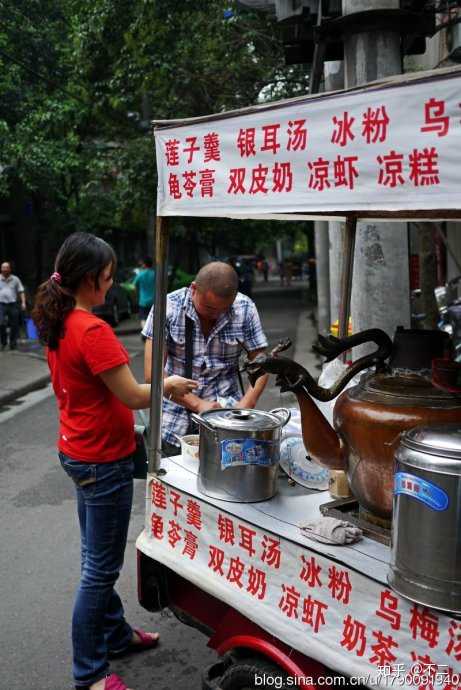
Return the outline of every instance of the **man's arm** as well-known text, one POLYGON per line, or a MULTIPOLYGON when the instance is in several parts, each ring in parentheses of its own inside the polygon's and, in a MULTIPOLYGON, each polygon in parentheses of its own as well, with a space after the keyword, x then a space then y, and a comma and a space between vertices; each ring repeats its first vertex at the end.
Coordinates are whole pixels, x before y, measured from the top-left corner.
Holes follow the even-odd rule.
MULTIPOLYGON (((267 374, 259 378, 258 378, 254 386, 250 386, 242 398, 237 404, 238 409, 239 408, 253 409, 257 403, 266 386, 269 377, 267 374)), ((266 348, 261 348, 248 353, 248 359, 252 360, 259 354, 264 352, 266 348)))
MULTIPOLYGON (((215 409, 221 406, 215 401, 208 401, 204 400, 192 393, 188 393, 181 398, 181 405, 191 411, 199 414, 210 409, 215 409)), ((146 383, 151 383, 152 361, 152 339, 147 338, 145 342, 144 365, 144 375, 146 383)), ((166 364, 167 355, 165 353, 164 364, 166 364)))

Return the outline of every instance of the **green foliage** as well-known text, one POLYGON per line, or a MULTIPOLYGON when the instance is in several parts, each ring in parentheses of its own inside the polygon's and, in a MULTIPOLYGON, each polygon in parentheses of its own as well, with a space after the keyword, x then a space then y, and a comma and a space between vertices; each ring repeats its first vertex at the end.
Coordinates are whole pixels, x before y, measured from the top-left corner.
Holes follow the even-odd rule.
MULTIPOLYGON (((51 226, 64 223, 66 228, 90 230, 128 228, 144 230, 155 205, 156 174, 152 137, 148 127, 150 119, 195 116, 253 104, 259 100, 302 94, 307 88, 304 68, 285 68, 274 23, 268 14, 240 11, 235 3, 218 0, 91 0, 3 0, 0 9, 0 169, 0 195, 8 195, 17 182, 36 199, 51 226), (225 19, 224 10, 233 8, 233 16, 225 19)), ((220 222, 222 228, 233 228, 229 235, 242 252, 248 250, 248 226, 231 221, 220 222)), ((203 242, 213 245, 209 230, 215 224, 205 221, 189 225, 203 242)), ((263 244, 272 232, 272 226, 253 222, 252 228, 263 244)), ((277 232, 292 233, 287 224, 277 224, 277 232)))

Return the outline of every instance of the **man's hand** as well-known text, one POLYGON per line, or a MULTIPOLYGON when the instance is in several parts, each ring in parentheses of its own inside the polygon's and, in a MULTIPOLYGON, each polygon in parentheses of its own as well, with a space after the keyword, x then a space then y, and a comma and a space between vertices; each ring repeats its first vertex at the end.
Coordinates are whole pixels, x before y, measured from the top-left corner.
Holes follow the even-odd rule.
POLYGON ((256 402, 254 399, 253 391, 250 392, 252 393, 251 397, 247 395, 247 394, 238 401, 235 407, 241 409, 254 409, 256 402))
POLYGON ((197 413, 200 414, 207 411, 214 409, 220 409, 221 405, 216 401, 199 400, 201 401, 198 405, 197 413))

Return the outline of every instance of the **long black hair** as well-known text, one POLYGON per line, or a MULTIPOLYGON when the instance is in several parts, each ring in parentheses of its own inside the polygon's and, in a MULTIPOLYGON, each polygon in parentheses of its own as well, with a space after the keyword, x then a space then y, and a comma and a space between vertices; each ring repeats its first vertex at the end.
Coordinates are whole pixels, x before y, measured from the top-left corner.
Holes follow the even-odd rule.
POLYGON ((58 253, 55 262, 55 273, 38 288, 32 315, 38 331, 40 340, 52 350, 58 349, 59 340, 64 334, 64 323, 66 315, 76 306, 75 294, 83 279, 89 276, 94 282, 95 288, 99 289, 99 279, 103 270, 110 264, 114 274, 116 266, 116 257, 113 249, 107 242, 89 233, 78 232, 71 235, 65 240, 58 253))

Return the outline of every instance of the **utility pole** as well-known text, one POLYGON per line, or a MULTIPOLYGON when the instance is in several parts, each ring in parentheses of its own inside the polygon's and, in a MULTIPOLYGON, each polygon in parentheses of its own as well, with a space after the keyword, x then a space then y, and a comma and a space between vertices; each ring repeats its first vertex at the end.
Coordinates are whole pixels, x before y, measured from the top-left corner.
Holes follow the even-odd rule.
MULTIPOLYGON (((406 223, 377 223, 363 222, 357 226, 351 311, 353 331, 357 332, 368 328, 379 327, 392 337, 397 325, 410 326, 408 247, 408 236, 406 223)), ((362 84, 402 72, 402 63, 399 28, 380 30, 378 20, 374 28, 347 34, 344 40, 344 67, 346 88, 362 84)), ((399 0, 343 0, 343 15, 352 15, 360 12, 399 9, 399 0)), ((358 358, 370 350, 366 345, 354 349, 354 358, 358 358)))
MULTIPOLYGON (((340 283, 342 263, 344 223, 331 220, 328 224, 329 246, 329 266, 330 296, 330 323, 333 323, 339 319, 340 287, 340 283)), ((335 91, 344 89, 344 72, 343 61, 330 61, 325 63, 324 68, 324 77, 325 91, 335 91)))
POLYGON ((323 335, 328 334, 330 329, 330 278, 329 255, 329 244, 328 221, 315 221, 314 231, 315 235, 316 277, 317 275, 317 308, 318 332, 323 335))

